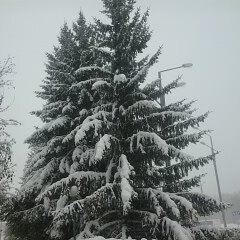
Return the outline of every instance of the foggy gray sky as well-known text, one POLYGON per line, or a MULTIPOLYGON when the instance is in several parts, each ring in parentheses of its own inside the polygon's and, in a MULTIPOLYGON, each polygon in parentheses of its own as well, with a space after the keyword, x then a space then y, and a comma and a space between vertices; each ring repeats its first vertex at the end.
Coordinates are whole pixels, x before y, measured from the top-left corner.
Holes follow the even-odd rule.
MULTIPOLYGON (((213 111, 202 127, 215 130, 212 134, 215 148, 222 152, 217 156, 217 161, 222 189, 223 192, 240 191, 240 162, 239 155, 240 115, 239 111, 240 95, 240 83, 239 79, 240 73, 240 0, 204 0, 200 1, 184 0, 173 0, 169 1, 159 0, 137 0, 137 5, 141 6, 143 11, 150 7, 149 23, 153 32, 152 38, 145 53, 152 55, 159 45, 163 45, 163 51, 159 62, 151 69, 148 79, 153 81, 157 76, 157 71, 181 65, 186 62, 190 62, 195 65, 189 69, 181 69, 164 73, 162 76, 164 85, 168 83, 179 75, 183 75, 183 79, 188 85, 173 92, 171 96, 166 97, 167 102, 179 100, 183 98, 197 99, 196 107, 199 108, 198 113, 203 113, 209 110, 213 111)), ((16 65, 14 80, 15 90, 8 93, 8 98, 10 102, 15 99, 13 104, 6 116, 16 119, 23 124, 19 127, 11 127, 9 131, 18 143, 14 147, 14 160, 17 164, 16 171, 17 177, 21 176, 28 149, 23 142, 41 122, 35 117, 30 115, 29 112, 41 108, 43 102, 35 97, 34 91, 39 90, 39 86, 45 75, 44 66, 46 59, 45 53, 53 51, 53 45, 57 45, 57 37, 61 27, 65 21, 70 24, 77 19, 80 8, 89 22, 92 16, 102 17, 99 12, 102 8, 101 0, 43 0, 39 1, 31 0, 0 0, 0 59, 10 56, 15 57, 14 61, 16 65)), ((212 164, 200 171, 207 173, 203 187, 204 191, 212 195, 216 195, 217 189, 212 164)), ((210 154, 210 149, 200 145, 191 148, 187 151, 197 156, 210 154)), ((209 144, 209 139, 205 137, 204 141, 209 144)))

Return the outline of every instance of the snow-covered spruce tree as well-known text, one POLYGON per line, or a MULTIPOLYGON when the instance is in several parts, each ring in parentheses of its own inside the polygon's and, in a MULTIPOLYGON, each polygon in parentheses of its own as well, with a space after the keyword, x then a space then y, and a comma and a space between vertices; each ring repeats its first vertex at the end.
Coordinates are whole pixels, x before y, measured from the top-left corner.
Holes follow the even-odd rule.
MULTIPOLYGON (((89 84, 93 92, 94 101, 87 112, 92 114, 87 116, 82 123, 73 130, 71 135, 77 148, 81 149, 77 159, 78 169, 67 176, 45 188, 36 198, 36 204, 44 204, 46 210, 53 214, 50 236, 57 239, 83 239, 87 238, 96 239, 125 239, 129 237, 136 239, 170 239, 174 240, 199 239, 217 239, 222 233, 215 230, 197 227, 196 223, 198 214, 205 215, 215 211, 219 211, 224 205, 213 199, 198 193, 192 193, 187 190, 198 183, 199 179, 182 180, 188 175, 188 171, 205 164, 209 161, 210 157, 196 159, 180 151, 190 143, 196 143, 205 132, 186 135, 188 128, 196 126, 207 117, 207 113, 195 118, 191 109, 191 103, 180 102, 169 105, 162 109, 157 103, 159 96, 181 85, 178 79, 161 91, 158 88, 158 80, 143 88, 139 87, 145 80, 149 68, 158 60, 160 49, 151 58, 145 57, 140 62, 136 60, 137 55, 144 50, 151 35, 147 23, 148 11, 141 17, 139 10, 133 13, 135 0, 104 0, 105 14, 110 18, 110 24, 105 24, 97 19, 95 29, 98 29, 98 44, 92 47, 96 54, 104 53, 106 58, 105 69, 111 72, 109 78, 94 81, 86 79, 82 84, 89 84)), ((80 74, 92 68, 99 69, 96 65, 81 67, 75 72, 80 74)))
POLYGON ((194 159, 180 151, 190 142, 197 142, 202 133, 184 136, 189 126, 195 126, 207 116, 192 117, 191 104, 180 102, 161 109, 156 103, 160 95, 178 86, 178 81, 173 82, 162 91, 158 90, 156 81, 142 89, 139 85, 144 82, 149 68, 157 61, 160 50, 151 58, 145 57, 140 62, 136 60, 137 55, 144 50, 151 35, 147 23, 148 11, 141 17, 139 9, 133 14, 134 0, 104 0, 104 12, 110 19, 110 25, 96 21, 97 32, 88 31, 83 18, 74 25, 74 34, 64 26, 60 40, 60 47, 55 49, 54 54, 49 55, 49 63, 47 67, 48 77, 39 96, 48 101, 42 110, 35 113, 47 123, 28 139, 34 154, 29 160, 25 172, 21 195, 14 206, 19 211, 10 215, 10 221, 25 226, 25 239, 77 239, 94 238, 99 239, 110 238, 117 239, 131 237, 137 239, 145 238, 150 239, 206 239, 205 235, 214 240, 219 234, 212 230, 195 227, 197 213, 204 214, 219 210, 223 205, 203 195, 183 191, 194 185, 197 181, 181 182, 189 170, 207 162, 209 158, 194 159), (174 193, 175 188, 182 191, 174 193), (175 162, 169 166, 172 158, 175 162), (172 177, 166 180, 170 173, 172 177), (170 193, 162 190, 169 189, 170 193))
MULTIPOLYGON (((18 197, 11 202, 8 207, 10 214, 7 215, 8 224, 12 230, 12 234, 22 239, 48 239, 47 231, 50 226, 52 216, 47 212, 47 199, 46 199, 44 208, 43 204, 35 204, 35 197, 46 189, 51 188, 52 184, 66 177, 75 172, 86 168, 79 164, 92 152, 87 145, 79 146, 75 146, 74 141, 74 137, 78 127, 87 116, 93 114, 90 110, 93 103, 93 97, 91 94, 91 82, 103 79, 109 75, 106 71, 102 72, 101 65, 102 58, 100 54, 96 55, 91 47, 94 43, 95 39, 92 27, 87 25, 81 12, 78 19, 73 25, 73 32, 65 23, 61 31, 59 38, 59 46, 54 48, 53 54, 47 54, 48 60, 46 67, 47 76, 43 83, 41 92, 37 92, 37 96, 47 101, 42 110, 33 112, 36 115, 41 118, 44 123, 43 127, 37 129, 26 141, 30 145, 31 153, 24 169, 23 183, 18 197), (75 71, 81 67, 82 71, 75 71), (98 67, 93 66, 97 63, 98 67), (90 65, 93 67, 87 68, 90 65)), ((60 208, 66 199, 66 193, 62 192, 60 199, 58 195, 49 207, 55 207, 60 208)), ((88 174, 80 176, 87 181, 88 174)), ((81 181, 78 176, 72 181, 81 181)))

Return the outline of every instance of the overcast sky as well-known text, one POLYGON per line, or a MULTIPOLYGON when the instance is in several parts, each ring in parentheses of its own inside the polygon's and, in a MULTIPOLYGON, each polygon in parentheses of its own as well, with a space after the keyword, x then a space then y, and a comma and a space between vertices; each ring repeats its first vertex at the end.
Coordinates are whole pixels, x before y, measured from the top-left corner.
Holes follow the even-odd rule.
MULTIPOLYGON (((212 134, 215 149, 222 151, 217 157, 217 162, 221 184, 222 192, 233 192, 240 191, 240 163, 239 154, 240 142, 239 138, 240 132, 240 93, 240 83, 239 79, 240 73, 240 0, 203 0, 199 1, 187 0, 173 0, 169 1, 159 0, 137 0, 137 5, 142 7, 142 11, 150 8, 149 23, 153 32, 152 38, 145 53, 152 55, 159 45, 163 45, 163 51, 159 62, 151 69, 148 80, 155 80, 159 70, 178 66, 186 62, 192 62, 194 67, 167 72, 162 75, 164 85, 183 73, 183 79, 188 85, 173 92, 171 96, 167 96, 166 102, 175 101, 185 98, 198 100, 195 106, 199 109, 197 113, 203 113, 211 109, 211 115, 201 127, 214 130, 212 134)), ((13 55, 16 66, 14 79, 15 91, 8 91, 8 101, 13 103, 7 115, 21 122, 21 127, 11 127, 9 131, 17 142, 14 148, 14 160, 17 165, 16 170, 17 177, 21 176, 28 150, 23 141, 33 132, 34 126, 38 126, 42 123, 35 117, 30 115, 29 112, 41 108, 43 102, 35 97, 34 91, 38 90, 42 80, 45 76, 44 67, 46 60, 45 53, 53 51, 53 45, 57 45, 57 38, 60 28, 65 21, 71 25, 77 18, 79 11, 82 10, 88 21, 92 21, 92 16, 102 17, 99 12, 102 8, 101 0, 43 0, 39 1, 31 0, 0 0, 0 59, 13 55)), ((208 174, 203 181, 203 188, 206 193, 213 195, 217 195, 217 188, 212 164, 200 171, 208 174)), ((211 152, 207 147, 200 145, 191 148, 187 151, 197 156, 206 155, 211 152)), ((209 139, 205 137, 204 141, 209 144, 209 139)))

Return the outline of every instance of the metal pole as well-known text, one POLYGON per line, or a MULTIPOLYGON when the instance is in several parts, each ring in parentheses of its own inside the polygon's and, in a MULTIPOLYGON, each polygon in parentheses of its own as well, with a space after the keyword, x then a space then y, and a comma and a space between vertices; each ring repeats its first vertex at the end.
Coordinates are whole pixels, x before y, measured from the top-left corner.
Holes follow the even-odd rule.
POLYGON ((200 186, 201 194, 203 194, 203 189, 201 181, 200 182, 200 186))
MULTIPOLYGON (((200 181, 200 186, 201 194, 203 194, 203 189, 201 179, 200 181)), ((205 224, 206 226, 207 224, 207 220, 206 216, 204 216, 205 224)))
POLYGON ((177 67, 166 69, 159 72, 164 72, 173 70, 181 68, 183 68, 183 65, 177 67))
MULTIPOLYGON (((160 103, 162 108, 165 107, 165 94, 162 94, 160 97, 160 103)), ((159 86, 161 92, 163 88, 162 86, 162 83, 161 72, 158 72, 158 77, 160 81, 159 86)))
MULTIPOLYGON (((161 92, 163 88, 162 86, 162 82, 161 73, 164 72, 173 70, 181 68, 191 67, 193 65, 190 63, 186 63, 188 64, 183 64, 180 66, 176 67, 163 70, 158 72, 159 84, 159 88, 161 92)), ((160 95, 160 102, 161 108, 165 107, 166 106, 165 99, 165 95, 164 93, 160 95)), ((166 161, 166 167, 170 167, 171 165, 171 161, 170 159, 166 161)), ((169 180, 166 180, 166 184, 168 185, 169 180)), ((171 181, 170 182, 171 184, 171 181)))
MULTIPOLYGON (((211 150, 213 158, 213 161, 215 173, 217 183, 219 198, 220 202, 223 202, 221 190, 220 185, 218 173, 217 168, 215 155, 214 151, 212 138, 211 135, 209 135, 211 144, 211 150)), ((222 215, 224 226, 225 227, 227 227, 226 219, 224 210, 222 208, 221 213, 222 211, 222 215)))

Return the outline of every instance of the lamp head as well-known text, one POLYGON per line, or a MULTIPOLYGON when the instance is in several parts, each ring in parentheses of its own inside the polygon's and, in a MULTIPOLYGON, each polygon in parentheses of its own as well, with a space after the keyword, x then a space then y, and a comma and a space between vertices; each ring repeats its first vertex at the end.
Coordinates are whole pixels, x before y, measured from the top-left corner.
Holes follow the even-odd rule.
POLYGON ((182 64, 183 69, 184 68, 188 68, 193 66, 193 64, 191 63, 184 63, 186 64, 182 64))

